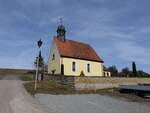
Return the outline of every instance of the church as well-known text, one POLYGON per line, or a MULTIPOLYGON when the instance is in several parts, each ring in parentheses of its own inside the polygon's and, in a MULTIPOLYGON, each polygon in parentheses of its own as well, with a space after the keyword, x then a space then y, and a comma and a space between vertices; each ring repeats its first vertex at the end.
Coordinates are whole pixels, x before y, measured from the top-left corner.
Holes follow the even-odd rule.
POLYGON ((56 35, 53 39, 53 42, 50 51, 50 53, 48 61, 48 73, 51 74, 55 75, 74 76, 103 76, 104 72, 103 71, 103 63, 104 61, 99 57, 94 49, 88 44, 81 42, 70 40, 67 38, 66 37, 66 31, 64 25, 60 24, 57 29, 57 37, 56 35))

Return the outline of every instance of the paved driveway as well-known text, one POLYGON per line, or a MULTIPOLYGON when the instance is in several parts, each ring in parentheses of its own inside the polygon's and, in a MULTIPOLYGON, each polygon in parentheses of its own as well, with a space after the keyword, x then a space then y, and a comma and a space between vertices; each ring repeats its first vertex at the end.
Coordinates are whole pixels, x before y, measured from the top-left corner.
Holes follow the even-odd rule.
POLYGON ((130 102, 126 100, 117 99, 106 96, 90 94, 88 95, 54 95, 38 94, 37 96, 36 94, 36 99, 39 100, 42 105, 46 107, 51 109, 52 108, 59 113, 150 113, 150 106, 141 104, 140 103, 130 102))
POLYGON ((37 101, 35 101, 35 99, 30 96, 25 90, 23 86, 21 81, 20 80, 19 81, 17 77, 13 76, 8 76, 3 79, 5 80, 0 80, 0 113, 49 113, 45 111, 43 111, 43 110, 37 101))

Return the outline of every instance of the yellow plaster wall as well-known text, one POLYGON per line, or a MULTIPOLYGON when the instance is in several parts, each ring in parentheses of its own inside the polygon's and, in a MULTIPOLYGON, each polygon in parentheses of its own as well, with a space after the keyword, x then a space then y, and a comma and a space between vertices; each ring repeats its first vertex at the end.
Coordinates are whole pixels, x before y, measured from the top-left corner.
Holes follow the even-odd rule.
POLYGON ((69 58, 61 57, 61 63, 64 64, 64 75, 70 75, 79 76, 82 70, 84 72, 85 76, 103 76, 103 64, 99 62, 90 61, 77 59, 69 58), (72 62, 76 62, 76 70, 74 73, 72 70, 72 62), (87 64, 90 64, 90 70, 92 71, 88 72, 87 71, 87 64))
POLYGON ((61 66, 60 61, 60 56, 58 50, 58 49, 55 42, 53 42, 51 49, 49 58, 48 63, 48 73, 51 74, 52 74, 52 72, 54 69, 55 71, 56 69, 55 74, 60 74, 61 72, 60 64, 61 66), (52 60, 53 56, 54 53, 55 57, 55 60, 52 60))

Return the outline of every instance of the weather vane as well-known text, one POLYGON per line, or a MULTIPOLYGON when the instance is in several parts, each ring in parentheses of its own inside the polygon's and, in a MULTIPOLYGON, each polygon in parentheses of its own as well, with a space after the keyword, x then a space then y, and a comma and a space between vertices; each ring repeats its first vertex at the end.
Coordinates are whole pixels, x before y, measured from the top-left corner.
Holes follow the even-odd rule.
POLYGON ((64 24, 63 23, 63 19, 61 17, 60 19, 60 25, 64 24))

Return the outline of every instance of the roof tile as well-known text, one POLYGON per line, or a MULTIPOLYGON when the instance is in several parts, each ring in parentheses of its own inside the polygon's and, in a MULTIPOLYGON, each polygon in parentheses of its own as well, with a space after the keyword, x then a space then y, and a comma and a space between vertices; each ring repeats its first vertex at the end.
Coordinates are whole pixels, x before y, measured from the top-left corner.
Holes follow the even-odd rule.
POLYGON ((95 61, 99 62, 103 62, 103 61, 96 53, 92 47, 88 44, 83 43, 71 40, 66 39, 66 41, 64 42, 60 41, 57 37, 54 37, 54 42, 55 40, 56 44, 58 47, 59 52, 62 57, 68 57, 80 59, 95 61))

